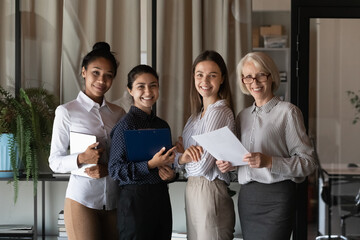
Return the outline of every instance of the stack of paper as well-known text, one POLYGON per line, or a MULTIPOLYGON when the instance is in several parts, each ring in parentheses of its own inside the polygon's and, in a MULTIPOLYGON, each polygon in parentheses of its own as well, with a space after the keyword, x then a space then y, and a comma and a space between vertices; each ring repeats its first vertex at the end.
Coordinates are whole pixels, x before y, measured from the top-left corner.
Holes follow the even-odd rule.
POLYGON ((58 240, 67 240, 68 238, 65 227, 64 215, 64 211, 62 209, 59 213, 58 218, 58 240))
POLYGON ((185 233, 178 233, 174 232, 173 231, 171 240, 186 240, 187 238, 187 234, 185 233))

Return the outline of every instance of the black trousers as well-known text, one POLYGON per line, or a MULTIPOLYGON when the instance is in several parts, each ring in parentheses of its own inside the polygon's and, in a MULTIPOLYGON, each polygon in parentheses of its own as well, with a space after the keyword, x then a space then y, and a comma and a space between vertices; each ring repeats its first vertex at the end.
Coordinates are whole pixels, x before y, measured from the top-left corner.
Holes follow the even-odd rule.
POLYGON ((160 184, 130 185, 121 186, 119 190, 117 201, 117 211, 119 239, 124 240, 170 240, 172 231, 172 213, 170 199, 167 184, 161 183, 160 184))
POLYGON ((293 219, 295 212, 295 192, 296 186, 294 182, 290 181, 283 181, 278 183, 268 184, 264 184, 256 182, 252 182, 242 185, 239 193, 238 206, 241 228, 244 240, 289 240, 290 238, 293 227, 293 219))

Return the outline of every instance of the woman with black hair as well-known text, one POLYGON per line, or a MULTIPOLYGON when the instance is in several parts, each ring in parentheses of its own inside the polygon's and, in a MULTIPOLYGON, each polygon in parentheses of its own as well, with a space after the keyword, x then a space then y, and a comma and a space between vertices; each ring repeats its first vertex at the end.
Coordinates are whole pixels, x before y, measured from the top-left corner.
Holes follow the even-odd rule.
POLYGON ((85 91, 80 91, 76 99, 57 107, 54 121, 49 164, 51 169, 55 172, 64 173, 79 169, 85 164, 97 164, 84 170, 87 176, 71 174, 66 193, 64 213, 66 231, 70 240, 87 239, 87 240, 118 239, 116 228, 116 207, 117 185, 108 174, 108 156, 110 144, 110 133, 113 127, 125 113, 122 108, 105 100, 105 94, 110 88, 117 72, 118 63, 106 42, 98 42, 93 46, 93 50, 86 55, 82 62, 81 74, 85 82, 85 91), (70 132, 76 132, 96 136, 97 142, 88 146, 84 152, 80 153, 69 154, 68 150, 70 142, 70 132))
MULTIPOLYGON (((128 159, 126 150, 124 132, 128 130, 170 128, 167 122, 160 118, 152 111, 152 107, 156 102, 159 96, 159 78, 157 73, 151 66, 145 65, 138 65, 131 70, 128 74, 128 82, 127 86, 129 94, 132 96, 133 103, 129 111, 116 125, 113 129, 111 134, 112 140, 109 162, 109 173, 111 177, 119 183, 117 211, 118 209, 118 223, 119 239, 127 240, 130 239, 143 239, 170 240, 172 229, 172 217, 171 206, 167 183, 175 177, 175 171, 170 167, 174 160, 174 147, 165 152, 165 147, 160 150, 150 159, 140 159, 140 161, 135 162, 128 159)), ((140 144, 137 149, 142 150, 142 146, 140 144)))

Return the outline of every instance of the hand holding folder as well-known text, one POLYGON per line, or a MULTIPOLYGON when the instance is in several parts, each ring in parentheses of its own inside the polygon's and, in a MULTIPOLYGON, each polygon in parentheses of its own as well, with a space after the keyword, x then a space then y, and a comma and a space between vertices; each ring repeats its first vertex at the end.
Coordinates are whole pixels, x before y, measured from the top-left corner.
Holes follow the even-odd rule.
POLYGON ((174 147, 170 149, 165 153, 165 147, 159 151, 159 152, 154 155, 150 161, 148 161, 148 165, 149 169, 152 169, 158 167, 167 166, 172 167, 175 157, 174 151, 176 147, 174 147))
POLYGON ((156 155, 158 161, 154 163, 159 166, 160 162, 164 162, 169 161, 170 165, 173 160, 171 160, 175 147, 172 147, 171 136, 170 129, 164 128, 162 129, 152 129, 130 130, 126 130, 124 133, 125 141, 127 156, 128 161, 134 162, 147 161, 151 160, 156 155))
MULTIPOLYGON (((82 153, 85 152, 88 147, 93 144, 96 143, 96 136, 89 134, 80 133, 76 132, 70 132, 70 154, 82 153)), ((90 177, 86 172, 85 174, 85 169, 94 166, 96 166, 96 164, 83 164, 80 168, 75 170, 71 171, 72 174, 91 178, 90 177)))

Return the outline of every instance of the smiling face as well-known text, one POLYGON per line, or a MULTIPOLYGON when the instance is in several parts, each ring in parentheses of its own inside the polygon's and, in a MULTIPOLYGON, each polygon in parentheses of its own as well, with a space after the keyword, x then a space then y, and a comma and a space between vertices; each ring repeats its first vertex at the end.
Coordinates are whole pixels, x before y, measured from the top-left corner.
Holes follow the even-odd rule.
POLYGON ((204 105, 209 104, 216 102, 219 98, 218 92, 223 81, 222 74, 220 69, 218 65, 213 61, 202 61, 197 64, 195 68, 194 76, 195 82, 195 87, 198 92, 203 98, 204 105))
POLYGON ((86 70, 84 66, 82 69, 82 76, 85 80, 85 94, 93 100, 101 105, 103 100, 104 95, 111 87, 114 76, 114 70, 112 65, 110 61, 104 58, 100 57, 91 62, 87 67, 86 70))
POLYGON ((159 84, 157 79, 152 74, 148 73, 143 73, 138 75, 132 85, 132 89, 128 89, 128 91, 133 98, 134 102, 134 106, 135 106, 148 114, 152 113, 151 112, 151 108, 155 103, 157 100, 159 96, 159 84))
MULTIPOLYGON (((260 107, 265 104, 273 98, 272 87, 272 81, 271 74, 265 82, 259 82, 256 80, 249 84, 245 84, 246 87, 249 92, 254 98, 257 106, 260 107)), ((243 67, 242 72, 242 76, 245 77, 249 76, 251 77, 255 77, 258 73, 263 72, 255 66, 253 62, 246 62, 243 67)))

